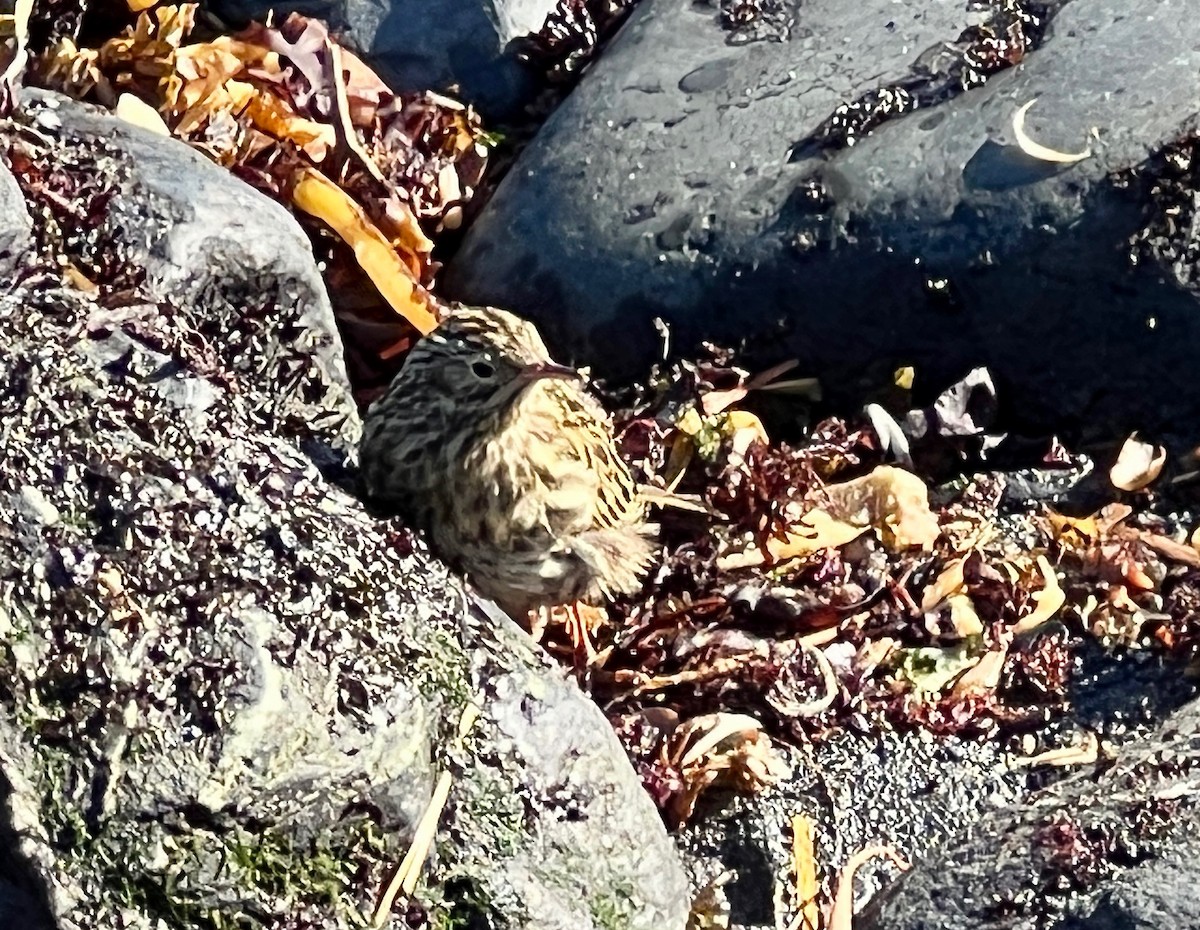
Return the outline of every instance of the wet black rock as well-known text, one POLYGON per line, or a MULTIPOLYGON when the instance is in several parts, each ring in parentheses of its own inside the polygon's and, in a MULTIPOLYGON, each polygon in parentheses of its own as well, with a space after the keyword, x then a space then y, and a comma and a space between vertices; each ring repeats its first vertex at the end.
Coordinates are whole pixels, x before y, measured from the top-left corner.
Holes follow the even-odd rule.
POLYGON ((1192 702, 1166 721, 1157 733, 1121 748, 1114 762, 1095 771, 1083 771, 1038 794, 1016 810, 989 812, 970 833, 921 863, 859 917, 862 927, 892 930, 998 930, 1030 927, 1063 928, 1195 927, 1197 921, 1195 887, 1200 878, 1200 704, 1192 702))
POLYGON ((1192 362, 1200 328, 1192 207, 1164 198, 1155 177, 1180 168, 1155 155, 1189 132, 1200 109, 1200 23, 1187 0, 1156 0, 1133 11, 1121 0, 1065 2, 781 4, 764 35, 730 32, 722 4, 644 0, 591 72, 515 164, 447 270, 444 289, 454 298, 509 306, 541 321, 553 345, 606 374, 639 375, 660 346, 651 318, 668 319, 683 350, 700 338, 729 341, 753 332, 778 333, 776 352, 799 356, 806 372, 821 376, 831 404, 845 411, 904 364, 916 367, 918 392, 934 392, 981 364, 995 374, 1008 426, 1103 431, 1174 429, 1200 439, 1200 371, 1192 362), (1036 98, 1025 123, 1032 138, 1063 151, 1091 150, 1091 156, 1072 165, 1038 161, 1021 152, 1012 124, 1019 107, 1036 98), (1025 39, 971 44, 989 15, 1024 10, 1025 39), (1129 243, 1148 229, 1160 259, 1129 243), (969 69, 991 56, 986 84, 969 69))
POLYGON ((253 18, 262 22, 273 10, 278 20, 293 10, 322 20, 363 55, 395 91, 445 90, 455 85, 460 98, 475 105, 489 120, 514 117, 536 88, 533 73, 519 62, 509 42, 541 28, 548 14, 555 9, 555 0, 281 0, 203 0, 205 6, 231 25, 240 27, 253 18))
MULTIPOLYGON (((360 927, 445 779, 450 790, 415 902, 390 925, 455 916, 492 928, 683 927, 687 909, 685 881, 670 841, 601 713, 511 625, 479 602, 395 521, 379 520, 340 485, 360 424, 346 387, 331 315, 305 236, 285 211, 184 147, 53 97, 29 96, 25 109, 1 127, 8 164, 28 205, 36 248, 0 301, 0 657, 1 917, 66 930, 232 925, 246 918, 281 929, 360 927)), ((0 216, 0 228, 22 228, 21 210, 0 216)))

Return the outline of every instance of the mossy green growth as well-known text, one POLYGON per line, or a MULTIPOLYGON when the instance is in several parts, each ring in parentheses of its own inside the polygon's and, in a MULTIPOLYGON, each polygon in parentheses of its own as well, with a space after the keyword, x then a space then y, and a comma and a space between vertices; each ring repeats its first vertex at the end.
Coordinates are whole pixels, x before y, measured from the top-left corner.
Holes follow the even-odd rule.
POLYGON ((240 829, 225 839, 227 864, 240 876, 241 883, 285 899, 320 902, 336 906, 347 883, 348 863, 324 843, 313 843, 306 849, 297 849, 290 837, 270 829, 257 834, 240 829))
POLYGON ((171 924, 201 930, 245 930, 273 925, 277 917, 297 911, 326 913, 348 927, 367 927, 367 918, 355 903, 354 878, 364 856, 377 860, 387 854, 380 832, 372 820, 362 818, 337 830, 337 835, 323 835, 298 847, 290 837, 272 828, 252 831, 241 826, 222 836, 206 833, 193 834, 178 846, 187 860, 203 861, 209 852, 220 862, 220 884, 228 901, 197 900, 190 895, 186 884, 169 875, 162 880, 155 874, 143 874, 137 881, 138 900, 133 901, 150 914, 168 919, 171 924))
POLYGON ((474 838, 473 847, 487 850, 490 857, 505 859, 513 858, 528 840, 523 803, 500 778, 481 771, 476 773, 476 780, 465 793, 457 819, 459 828, 470 832, 474 838))
POLYGON ((602 930, 626 930, 632 923, 634 915, 634 903, 632 891, 621 886, 597 891, 589 897, 588 904, 590 913, 596 926, 602 930))
POLYGON ((435 745, 450 745, 457 731, 459 713, 472 698, 468 661, 462 650, 462 645, 450 632, 435 625, 429 625, 420 631, 421 639, 420 650, 407 671, 421 696, 433 707, 441 706, 447 709, 440 715, 442 732, 436 734, 435 745))
POLYGON ((240 828, 224 838, 227 865, 233 869, 241 885, 257 889, 283 902, 318 905, 327 908, 351 926, 360 925, 365 919, 356 902, 373 896, 374 889, 367 889, 368 894, 355 894, 356 876, 365 873, 378 875, 383 869, 361 869, 364 862, 373 864, 394 858, 398 853, 398 846, 391 849, 378 825, 371 818, 361 817, 347 821, 299 846, 295 844, 291 836, 271 828, 252 831, 240 828))
POLYGON ((187 930, 251 930, 278 925, 279 919, 303 913, 317 919, 296 923, 301 926, 364 928, 370 925, 366 911, 377 889, 357 886, 367 875, 374 882, 402 852, 399 842, 388 843, 376 822, 366 817, 347 820, 301 844, 275 827, 231 826, 227 831, 166 829, 158 822, 94 827, 61 792, 67 781, 56 765, 51 771, 42 818, 63 863, 74 860, 70 872, 91 878, 83 892, 104 899, 99 911, 129 908, 187 930))

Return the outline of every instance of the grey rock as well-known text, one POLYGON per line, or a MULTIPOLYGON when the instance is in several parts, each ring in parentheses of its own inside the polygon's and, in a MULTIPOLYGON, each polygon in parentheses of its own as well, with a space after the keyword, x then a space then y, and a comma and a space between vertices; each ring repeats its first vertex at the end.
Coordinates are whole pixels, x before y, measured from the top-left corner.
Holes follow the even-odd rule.
MULTIPOLYGON (((208 305, 213 318, 200 321, 196 330, 177 334, 177 347, 187 346, 201 366, 219 347, 219 340, 236 332, 243 341, 229 354, 234 380, 244 380, 271 371, 294 389, 264 398, 289 434, 319 441, 327 433, 331 445, 348 452, 356 446, 360 426, 341 359, 343 350, 327 295, 305 234, 282 206, 215 167, 199 153, 119 120, 97 109, 50 93, 27 92, 27 112, 36 126, 41 120, 56 133, 64 154, 84 170, 124 177, 116 182, 100 227, 79 245, 86 259, 94 259, 108 238, 147 298, 208 305), (274 339, 273 321, 263 316, 262 309, 284 304, 299 307, 296 336, 285 349, 274 339)), ((127 326, 153 326, 153 306, 120 310, 127 326)), ((90 322, 94 329, 103 331, 112 315, 100 313, 90 322)), ((125 352, 120 334, 109 352, 125 352)), ((204 419, 194 419, 192 425, 202 427, 204 419)), ((191 389, 204 391, 193 380, 191 389)))
MULTIPOLYGON (((725 886, 734 925, 747 928, 774 928, 792 915, 789 900, 776 901, 776 889, 790 887, 792 817, 803 813, 814 826, 816 847, 823 874, 833 875, 861 848, 890 843, 905 857, 919 859, 965 831, 992 810, 1008 808, 1025 794, 1025 774, 1009 770, 997 745, 968 739, 933 739, 927 732, 897 733, 867 736, 846 732, 829 741, 789 751, 794 775, 759 796, 731 796, 701 807, 698 818, 681 832, 679 842, 693 875, 701 882, 726 869, 735 875, 725 886)), ((897 872, 885 859, 875 859, 861 869, 856 887, 869 897, 888 885, 897 872)))
POLYGON ((555 9, 556 0, 285 0, 206 0, 205 5, 225 21, 239 25, 251 20, 264 21, 270 11, 279 19, 294 11, 322 19, 357 49, 396 91, 445 90, 456 84, 460 98, 474 104, 489 120, 514 117, 536 88, 532 73, 517 61, 508 44, 514 39, 540 29, 549 13, 555 9))
POLYGON ((495 608, 487 612, 488 623, 471 630, 469 639, 474 645, 471 679, 487 697, 489 740, 508 758, 525 762, 494 779, 503 800, 488 816, 511 816, 517 830, 531 808, 541 813, 534 838, 512 854, 477 858, 468 873, 485 887, 494 901, 515 893, 531 911, 526 926, 549 930, 683 927, 688 905, 683 869, 647 795, 626 761, 622 747, 594 705, 581 699, 577 688, 495 608), (576 850, 568 859, 561 851, 576 850))
MULTIPOLYGON (((793 815, 804 814, 813 826, 817 859, 824 876, 834 876, 859 850, 886 843, 915 866, 942 902, 969 898, 986 879, 988 846, 1046 785, 1063 777, 1062 769, 1010 765, 1013 758, 1030 754, 1018 741, 995 733, 984 736, 938 736, 922 729, 894 731, 886 721, 864 719, 827 738, 789 751, 793 775, 760 795, 718 797, 700 805, 697 818, 680 833, 679 846, 698 885, 727 870, 734 874, 725 887, 735 928, 767 930, 794 916, 787 899, 776 902, 776 889, 789 887, 792 866, 791 823, 793 815), (948 850, 961 848, 978 858, 962 876, 951 878, 939 871, 948 850)), ((1198 690, 1177 665, 1149 649, 1114 655, 1089 638, 1073 648, 1078 662, 1068 693, 1066 712, 1025 726, 1037 749, 1064 746, 1088 732, 1112 751, 1135 752, 1161 735, 1165 721, 1194 702, 1198 690)), ((898 870, 883 856, 871 859, 856 873, 856 903, 873 907, 895 892, 898 870)), ((1173 845, 1159 849, 1166 862, 1177 854, 1173 845)), ((910 927, 942 928, 932 919, 928 924, 910 923, 910 927)), ((833 882, 825 883, 823 893, 832 894, 833 882)))
POLYGON ((38 133, 7 137, 38 164, 88 172, 78 180, 106 209, 61 239, 40 211, 44 262, 63 254, 116 287, 93 294, 61 288, 55 265, 0 295, 0 385, 0 658, 0 772, 8 785, 0 850, 0 906, 51 917, 58 930, 208 926, 245 918, 279 928, 346 928, 368 915, 444 775, 452 786, 416 901, 439 919, 449 912, 492 928, 683 927, 687 886, 676 852, 602 714, 507 621, 501 622, 396 522, 377 518, 335 481, 360 425, 341 370, 336 332, 304 236, 287 213, 176 142, 143 134, 94 111, 42 97, 16 118, 37 123, 38 133), (469 702, 479 705, 480 716, 460 743, 457 732, 469 702))
POLYGON ((32 225, 21 190, 6 165, 0 163, 0 274, 9 277, 13 275, 24 258, 33 250, 32 225))
POLYGON ((922 863, 860 916, 863 927, 893 930, 992 930, 1033 927, 1090 928, 1191 927, 1200 917, 1193 892, 1200 877, 1200 836, 1198 756, 1200 752, 1200 703, 1193 702, 1169 719, 1156 733, 1121 750, 1114 763, 1097 771, 1083 771, 1040 793, 1014 811, 991 812, 982 819, 970 836, 961 838, 922 863))
POLYGON ((901 83, 979 15, 956 3, 785 4, 792 20, 773 40, 728 45, 713 4, 644 0, 599 61, 517 161, 446 271, 443 290, 454 299, 506 306, 537 319, 555 348, 610 375, 640 375, 660 345, 650 318, 665 317, 684 351, 702 338, 728 341, 788 324, 775 351, 800 358, 804 373, 820 376, 831 404, 844 411, 901 365, 915 365, 923 389, 938 390, 981 363, 995 374, 1008 419, 1025 427, 1178 428, 1195 435, 1200 418, 1200 385, 1191 357, 1200 338, 1194 248, 1178 267, 1130 266, 1128 240, 1146 223, 1149 185, 1112 180, 1195 127, 1200 106, 1200 25, 1186 0, 1155 0, 1132 14, 1121 0, 1059 3, 1043 45, 1017 67, 993 76, 985 85, 887 123, 853 146, 821 152, 811 147, 813 133, 838 106, 874 88, 901 83), (1033 138, 1065 151, 1092 148, 1092 157, 1067 167, 1033 161, 1017 149, 1011 121, 1018 107, 1037 97, 1026 124, 1033 138))
POLYGON ((15 504, 15 508, 21 515, 25 516, 39 529, 46 526, 52 526, 59 521, 60 515, 56 507, 46 499, 45 495, 37 488, 28 485, 21 488, 18 493, 19 499, 15 504))

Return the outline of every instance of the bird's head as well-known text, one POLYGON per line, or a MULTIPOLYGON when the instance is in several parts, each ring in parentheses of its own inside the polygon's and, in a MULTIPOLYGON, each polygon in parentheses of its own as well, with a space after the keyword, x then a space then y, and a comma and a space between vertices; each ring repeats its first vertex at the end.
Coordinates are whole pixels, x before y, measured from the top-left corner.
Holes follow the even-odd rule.
POLYGON ((492 308, 462 308, 456 310, 431 334, 416 344, 405 363, 414 377, 420 377, 437 396, 437 402, 466 416, 501 412, 509 407, 529 385, 547 379, 577 380, 581 376, 576 369, 554 363, 534 325, 505 311, 492 308))

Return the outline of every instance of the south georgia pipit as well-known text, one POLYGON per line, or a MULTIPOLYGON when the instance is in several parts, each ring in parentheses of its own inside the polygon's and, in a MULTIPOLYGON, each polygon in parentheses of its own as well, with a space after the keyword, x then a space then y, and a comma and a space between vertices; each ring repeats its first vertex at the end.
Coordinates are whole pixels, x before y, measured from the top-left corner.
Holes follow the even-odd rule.
POLYGON ((360 451, 361 470, 369 495, 425 532, 434 551, 518 620, 537 607, 578 602, 596 603, 637 589, 655 556, 657 527, 649 523, 635 481, 617 451, 611 422, 576 370, 554 362, 534 324, 495 308, 457 307, 434 332, 414 345, 399 375, 367 413, 360 451))

